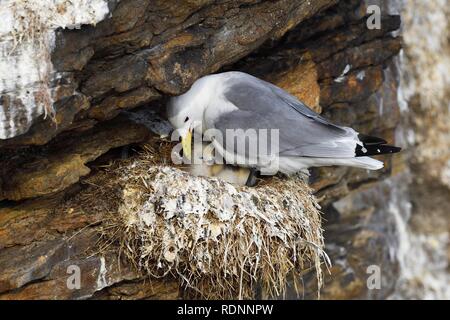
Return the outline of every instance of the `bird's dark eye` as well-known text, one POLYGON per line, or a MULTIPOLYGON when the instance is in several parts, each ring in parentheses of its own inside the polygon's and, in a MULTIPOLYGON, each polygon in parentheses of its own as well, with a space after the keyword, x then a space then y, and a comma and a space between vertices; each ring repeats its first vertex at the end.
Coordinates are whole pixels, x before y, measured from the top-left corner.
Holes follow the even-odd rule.
POLYGON ((186 117, 184 121, 185 122, 187 122, 189 119, 189 117, 186 117))

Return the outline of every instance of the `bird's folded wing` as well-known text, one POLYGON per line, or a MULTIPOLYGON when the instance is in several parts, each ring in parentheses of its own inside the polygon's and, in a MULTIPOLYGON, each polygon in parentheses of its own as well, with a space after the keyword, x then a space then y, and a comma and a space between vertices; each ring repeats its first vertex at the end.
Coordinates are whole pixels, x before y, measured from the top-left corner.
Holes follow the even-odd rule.
MULTIPOLYGON (((279 134, 278 142, 272 142, 271 150, 278 150, 278 155, 283 156, 328 157, 339 158, 354 157, 356 144, 358 141, 357 134, 353 129, 334 125, 307 107, 297 99, 281 89, 254 77, 249 76, 236 79, 231 79, 223 96, 224 101, 217 101, 218 104, 227 104, 232 103, 237 109, 221 114, 215 119, 207 119, 207 122, 214 124, 215 129, 219 129, 226 138, 226 129, 241 129, 245 131, 249 129, 254 129, 258 132, 262 129, 266 129, 270 132, 275 129, 279 134)), ((236 139, 242 139, 242 135, 236 139)), ((234 152, 240 152, 235 148, 234 152)), ((214 108, 214 104, 209 107, 214 108)))

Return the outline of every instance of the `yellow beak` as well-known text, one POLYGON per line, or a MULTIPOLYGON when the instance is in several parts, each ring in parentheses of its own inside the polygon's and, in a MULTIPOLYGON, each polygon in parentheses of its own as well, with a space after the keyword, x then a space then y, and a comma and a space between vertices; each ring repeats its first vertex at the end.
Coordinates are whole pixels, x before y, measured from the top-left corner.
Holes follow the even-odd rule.
POLYGON ((191 151, 192 137, 192 133, 190 129, 189 129, 186 135, 187 136, 181 137, 182 141, 182 143, 183 155, 189 160, 191 160, 191 151))

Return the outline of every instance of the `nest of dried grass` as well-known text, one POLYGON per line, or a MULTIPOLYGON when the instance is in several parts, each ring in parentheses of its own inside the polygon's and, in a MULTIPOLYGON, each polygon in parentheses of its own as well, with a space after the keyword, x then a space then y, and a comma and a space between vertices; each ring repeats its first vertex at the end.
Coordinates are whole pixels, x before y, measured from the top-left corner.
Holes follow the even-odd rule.
MULTIPOLYGON (((328 261, 323 249, 323 240, 319 208, 304 178, 300 176, 288 179, 274 178, 256 188, 237 187, 215 178, 194 177, 177 168, 167 165, 167 144, 160 149, 148 148, 136 158, 123 161, 109 168, 107 174, 94 176, 88 183, 103 186, 97 189, 99 193, 90 195, 92 201, 95 197, 95 205, 90 207, 110 211, 110 219, 103 223, 103 237, 109 243, 119 243, 121 253, 126 255, 135 266, 145 274, 158 278, 168 276, 174 276, 186 290, 188 297, 213 299, 218 298, 254 298, 256 289, 260 289, 266 298, 282 296, 286 289, 288 277, 315 268, 319 288, 322 283, 321 263, 328 261)), ((294 286, 299 294, 302 288, 294 286)))

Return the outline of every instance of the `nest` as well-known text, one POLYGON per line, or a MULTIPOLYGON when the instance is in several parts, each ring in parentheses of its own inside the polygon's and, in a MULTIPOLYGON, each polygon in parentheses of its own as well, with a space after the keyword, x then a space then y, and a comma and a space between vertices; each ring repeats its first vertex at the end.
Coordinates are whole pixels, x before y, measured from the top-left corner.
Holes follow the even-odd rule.
MULTIPOLYGON (((263 293, 263 297, 280 297, 285 293, 289 277, 314 269, 316 274, 319 287, 322 283, 321 263, 328 260, 323 250, 324 246, 319 208, 303 176, 297 176, 289 179, 273 178, 255 188, 238 187, 215 178, 194 177, 180 169, 167 164, 167 145, 157 150, 150 147, 136 157, 116 164, 102 174, 93 176, 86 182, 101 187, 96 194, 91 194, 89 210, 106 210, 111 212, 109 220, 103 223, 103 237, 110 243, 118 243, 123 254, 144 274, 158 278, 170 276, 175 277, 186 290, 187 297, 214 299, 223 298, 253 299, 257 290, 263 293)), ((299 285, 294 285, 295 289, 300 292, 299 285)))

